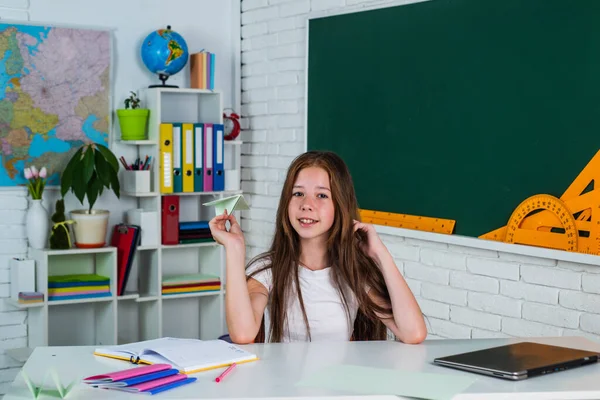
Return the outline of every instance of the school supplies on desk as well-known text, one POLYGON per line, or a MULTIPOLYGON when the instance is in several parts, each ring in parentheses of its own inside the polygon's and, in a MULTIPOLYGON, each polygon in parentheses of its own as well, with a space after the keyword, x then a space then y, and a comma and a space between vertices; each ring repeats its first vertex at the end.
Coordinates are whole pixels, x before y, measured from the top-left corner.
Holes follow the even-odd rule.
POLYGON ((231 365, 222 373, 215 379, 215 382, 219 383, 220 382, 228 375, 232 372, 232 371, 237 365, 238 364, 234 363, 231 365))
POLYGON ((104 389, 122 391, 133 393, 155 394, 170 389, 189 383, 194 382, 196 378, 187 377, 178 370, 173 368, 168 364, 153 364, 155 365, 144 366, 131 369, 92 376, 85 378, 83 382, 93 387, 104 389))
POLYGON ((95 355, 119 359, 135 363, 152 364, 168 364, 185 374, 189 374, 212 369, 228 366, 234 363, 242 363, 258 360, 257 356, 233 344, 220 340, 207 340, 187 339, 166 337, 157 339, 109 347, 98 348, 94 351, 95 355))

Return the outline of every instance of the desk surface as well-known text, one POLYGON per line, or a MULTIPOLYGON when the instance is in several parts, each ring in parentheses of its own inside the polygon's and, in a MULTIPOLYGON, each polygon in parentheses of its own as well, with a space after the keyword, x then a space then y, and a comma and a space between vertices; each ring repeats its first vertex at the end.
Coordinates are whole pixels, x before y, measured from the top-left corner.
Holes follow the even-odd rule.
MULTIPOLYGON (((600 344, 580 337, 558 337, 554 338, 446 340, 430 340, 418 345, 408 345, 391 341, 369 342, 259 344, 243 346, 258 355, 260 360, 252 363, 242 364, 219 385, 213 381, 224 369, 207 371, 193 375, 199 379, 193 383, 152 397, 184 399, 199 398, 203 399, 310 398, 332 398, 339 399, 362 397, 354 393, 295 386, 298 381, 323 367, 344 364, 443 374, 476 376, 477 380, 463 393, 455 396, 453 400, 496 399, 514 399, 517 392, 519 399, 600 399, 600 363, 516 382, 509 381, 432 365, 432 360, 436 357, 526 340, 596 351, 600 352, 600 344)), ((40 347, 35 349, 23 368, 35 383, 39 383, 49 368, 56 368, 65 385, 74 379, 134 367, 126 362, 92 355, 93 347, 40 347)), ((113 391, 107 397, 107 391, 87 387, 80 382, 68 396, 66 400, 111 398, 115 399, 136 398, 140 395, 113 391)), ((20 373, 5 396, 4 400, 31 398, 20 373)), ((372 399, 399 399, 391 396, 361 396, 372 399)))

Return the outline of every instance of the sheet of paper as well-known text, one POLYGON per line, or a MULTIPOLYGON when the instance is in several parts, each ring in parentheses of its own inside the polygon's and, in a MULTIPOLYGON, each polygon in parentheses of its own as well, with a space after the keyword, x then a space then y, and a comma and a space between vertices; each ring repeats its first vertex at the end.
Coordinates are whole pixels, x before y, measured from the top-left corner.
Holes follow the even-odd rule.
POLYGON ((338 365, 324 368, 317 371, 295 384, 299 386, 313 387, 364 394, 391 395, 407 396, 431 400, 449 400, 455 395, 463 391, 476 381, 476 377, 447 374, 423 373, 348 365, 338 365))
POLYGON ((249 207, 246 201, 242 195, 237 195, 213 201, 207 203, 203 203, 203 205, 208 206, 215 206, 215 215, 219 215, 223 214, 224 210, 226 209, 229 215, 234 211, 249 210, 249 207))

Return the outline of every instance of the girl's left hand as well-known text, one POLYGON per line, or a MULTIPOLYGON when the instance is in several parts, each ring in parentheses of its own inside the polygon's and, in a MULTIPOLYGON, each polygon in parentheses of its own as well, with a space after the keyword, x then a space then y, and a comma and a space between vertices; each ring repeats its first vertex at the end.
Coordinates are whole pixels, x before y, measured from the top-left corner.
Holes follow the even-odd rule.
POLYGON ((359 230, 363 231, 367 237, 367 242, 362 241, 360 244, 361 246, 368 256, 372 258, 376 261, 378 261, 380 257, 387 249, 379 237, 373 225, 354 220, 354 232, 357 232, 359 230))

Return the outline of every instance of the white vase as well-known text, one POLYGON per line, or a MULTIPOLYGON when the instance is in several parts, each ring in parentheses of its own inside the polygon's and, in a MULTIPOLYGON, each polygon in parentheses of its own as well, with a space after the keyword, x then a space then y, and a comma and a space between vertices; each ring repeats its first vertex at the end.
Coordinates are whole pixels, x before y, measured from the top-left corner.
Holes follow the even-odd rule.
POLYGON ((42 249, 47 247, 49 232, 49 226, 50 224, 48 212, 43 205, 41 200, 36 200, 32 199, 28 210, 27 211, 25 221, 27 236, 30 247, 37 249, 42 249))

